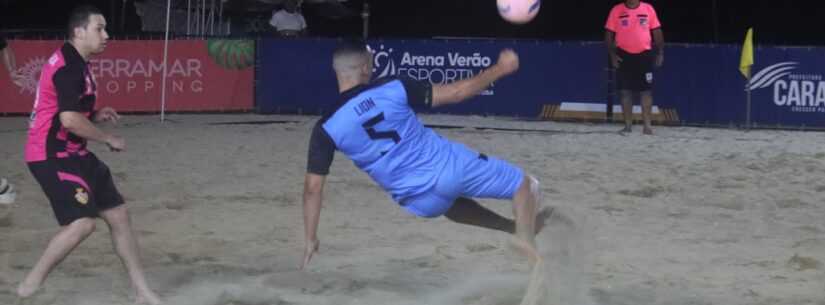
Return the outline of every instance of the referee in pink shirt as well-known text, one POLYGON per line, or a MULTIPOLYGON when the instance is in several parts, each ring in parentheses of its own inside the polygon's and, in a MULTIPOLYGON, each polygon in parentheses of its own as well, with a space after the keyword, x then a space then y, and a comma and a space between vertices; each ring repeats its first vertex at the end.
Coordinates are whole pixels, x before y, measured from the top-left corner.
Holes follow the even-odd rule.
POLYGON ((653 68, 662 66, 664 59, 664 39, 659 19, 652 5, 638 0, 627 0, 622 3, 615 5, 610 12, 605 26, 606 30, 605 38, 612 66, 617 70, 618 85, 621 95, 622 109, 625 125, 621 132, 630 132, 633 121, 632 100, 634 93, 638 93, 641 98, 642 110, 642 116, 644 123, 643 134, 652 134, 651 119, 653 76, 653 68), (655 54, 652 50, 654 43, 656 48, 655 54))

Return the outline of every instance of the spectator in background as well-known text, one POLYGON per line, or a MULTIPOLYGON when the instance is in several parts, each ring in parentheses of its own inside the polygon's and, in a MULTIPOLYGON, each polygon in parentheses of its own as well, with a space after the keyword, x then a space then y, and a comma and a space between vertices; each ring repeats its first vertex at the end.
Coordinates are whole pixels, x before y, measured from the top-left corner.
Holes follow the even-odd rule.
POLYGON ((283 8, 274 12, 269 22, 272 27, 275 28, 279 35, 285 37, 292 37, 303 36, 306 32, 307 25, 305 20, 300 11, 300 8, 302 0, 285 0, 283 8))
POLYGON ((644 122, 643 133, 648 135, 652 134, 651 124, 653 75, 654 64, 659 68, 664 62, 664 40, 659 19, 652 5, 638 0, 626 0, 622 3, 618 4, 610 11, 606 25, 605 43, 607 44, 612 67, 617 70, 618 85, 621 97, 623 114, 625 125, 621 132, 630 132, 633 121, 632 99, 635 92, 641 96, 642 116, 644 122), (651 40, 655 43, 656 52, 651 51, 653 46, 651 40))

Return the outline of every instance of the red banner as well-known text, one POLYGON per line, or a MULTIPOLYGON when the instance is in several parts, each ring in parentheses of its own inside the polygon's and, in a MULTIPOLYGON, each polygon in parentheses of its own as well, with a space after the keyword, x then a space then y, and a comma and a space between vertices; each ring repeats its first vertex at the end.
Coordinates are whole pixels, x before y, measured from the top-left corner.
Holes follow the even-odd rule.
MULTIPOLYGON (((169 42, 166 72, 166 111, 220 111, 249 110, 253 109, 255 45, 253 40, 183 40, 169 42)), ((110 41, 105 51, 90 60, 90 68, 96 79, 98 90, 98 105, 111 106, 121 112, 160 112, 162 105, 163 65, 164 41, 110 41)), ((41 68, 50 55, 62 45, 62 41, 12 41, 8 45, 16 57, 17 71, 22 77, 20 84, 13 83, 5 69, 0 69, 0 113, 29 113, 32 108, 41 68)))

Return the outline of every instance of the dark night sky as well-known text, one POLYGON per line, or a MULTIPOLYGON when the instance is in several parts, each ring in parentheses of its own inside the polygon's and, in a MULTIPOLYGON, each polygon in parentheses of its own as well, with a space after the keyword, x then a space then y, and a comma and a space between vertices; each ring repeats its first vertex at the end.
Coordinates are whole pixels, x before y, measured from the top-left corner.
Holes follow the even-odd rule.
MULTIPOLYGON (((371 7, 370 35, 374 37, 412 37, 423 38, 436 36, 513 38, 559 40, 602 40, 603 26, 609 8, 621 1, 598 1, 586 0, 574 1, 544 0, 539 15, 530 23, 520 26, 508 24, 498 17, 494 0, 350 0, 346 5, 357 12, 364 1, 370 1, 371 7)), ((793 45, 825 45, 825 2, 816 0, 762 0, 744 1, 722 0, 650 0, 659 13, 667 41, 702 43, 740 43, 748 26, 755 26, 757 43, 793 45)), ((79 1, 0 0, 1 21, 4 28, 16 28, 61 29, 66 18, 65 13, 79 1), (37 17, 47 7, 46 17, 37 17)), ((350 36, 361 35, 361 21, 359 16, 335 20, 321 16, 326 8, 316 5, 305 4, 304 11, 313 34, 323 36, 350 36)), ((121 0, 83 1, 95 4, 104 11, 111 24, 120 24, 115 18, 119 18, 121 0)), ((134 32, 140 29, 135 15, 126 19, 126 31, 134 32)), ((109 29, 117 35, 119 28, 109 29)))

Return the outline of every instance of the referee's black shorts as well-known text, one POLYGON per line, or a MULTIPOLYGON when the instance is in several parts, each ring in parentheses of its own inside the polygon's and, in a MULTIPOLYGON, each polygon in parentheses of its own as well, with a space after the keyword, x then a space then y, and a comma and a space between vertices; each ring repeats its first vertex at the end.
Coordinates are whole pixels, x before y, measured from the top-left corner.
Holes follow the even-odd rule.
POLYGON ((92 218, 99 217, 100 212, 116 207, 124 203, 124 199, 115 186, 109 168, 93 154, 90 151, 87 155, 64 158, 51 158, 43 161, 29 162, 28 166, 31 172, 42 188, 50 202, 56 218, 60 226, 65 226, 80 218, 92 218))
POLYGON ((616 72, 619 90, 638 91, 648 91, 653 88, 654 80, 653 73, 655 57, 654 53, 650 50, 635 54, 626 52, 618 48, 617 53, 618 57, 622 59, 616 72))

